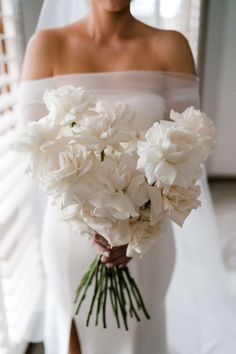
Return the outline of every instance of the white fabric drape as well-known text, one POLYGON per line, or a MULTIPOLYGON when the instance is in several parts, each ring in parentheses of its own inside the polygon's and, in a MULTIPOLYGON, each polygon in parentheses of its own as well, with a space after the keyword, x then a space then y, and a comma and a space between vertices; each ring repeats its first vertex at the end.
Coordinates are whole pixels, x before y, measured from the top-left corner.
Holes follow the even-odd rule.
POLYGON ((41 12, 39 18, 37 27, 37 31, 47 28, 61 27, 74 22, 86 15, 88 11, 88 5, 86 0, 44 0, 41 12))

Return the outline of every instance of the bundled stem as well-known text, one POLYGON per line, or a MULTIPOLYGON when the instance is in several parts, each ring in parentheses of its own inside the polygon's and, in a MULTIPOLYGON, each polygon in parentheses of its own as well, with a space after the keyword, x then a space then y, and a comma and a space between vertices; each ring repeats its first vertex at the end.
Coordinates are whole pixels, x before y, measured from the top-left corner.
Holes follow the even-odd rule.
POLYGON ((101 261, 101 256, 97 256, 93 261, 89 267, 88 270, 83 277, 76 291, 75 303, 77 303, 76 315, 78 313, 86 297, 88 290, 94 281, 94 288, 86 322, 86 326, 89 326, 90 321, 93 314, 94 307, 96 307, 95 323, 96 327, 99 323, 100 312, 102 315, 102 320, 103 328, 107 328, 107 317, 106 319, 108 301, 110 298, 110 305, 116 320, 117 326, 119 329, 121 327, 120 322, 120 315, 121 315, 125 329, 128 330, 128 314, 131 318, 135 317, 137 321, 141 320, 139 312, 143 312, 146 318, 150 320, 150 317, 145 306, 142 296, 134 279, 131 275, 127 266, 121 268, 115 267, 108 269, 101 261))

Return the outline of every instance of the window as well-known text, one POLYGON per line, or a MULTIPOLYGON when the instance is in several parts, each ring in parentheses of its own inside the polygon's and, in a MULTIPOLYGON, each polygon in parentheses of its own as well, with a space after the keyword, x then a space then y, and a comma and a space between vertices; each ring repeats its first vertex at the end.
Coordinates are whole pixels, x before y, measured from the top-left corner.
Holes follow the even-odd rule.
POLYGON ((16 116, 14 112, 16 101, 16 91, 20 68, 20 57, 18 49, 19 40, 16 29, 17 18, 13 4, 13 0, 0 0, 0 167, 0 265, 0 354, 23 353, 25 345, 23 339, 25 331, 31 319, 32 310, 35 306, 39 293, 41 269, 39 255, 39 245, 36 228, 32 220, 32 211, 25 201, 27 197, 28 189, 27 180, 24 174, 24 165, 9 148, 9 144, 13 141, 16 135, 16 116))
POLYGON ((177 30, 183 33, 189 41, 196 63, 198 59, 199 30, 200 22, 201 0, 134 0, 132 4, 132 11, 135 16, 144 22, 150 25, 161 28, 177 30))

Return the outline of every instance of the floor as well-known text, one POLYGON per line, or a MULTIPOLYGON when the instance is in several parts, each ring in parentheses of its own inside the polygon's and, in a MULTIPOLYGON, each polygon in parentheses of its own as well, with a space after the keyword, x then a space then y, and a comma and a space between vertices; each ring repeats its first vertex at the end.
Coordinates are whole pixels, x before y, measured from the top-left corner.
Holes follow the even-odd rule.
POLYGON ((28 349, 26 353, 27 354, 43 354, 44 352, 43 345, 39 344, 35 345, 34 344, 30 344, 28 349))
MULTIPOLYGON (((215 179, 210 181, 210 185, 212 193, 213 203, 214 203, 217 220, 219 229, 219 234, 220 240, 222 247, 223 256, 225 260, 225 265, 229 270, 236 271, 236 180, 219 180, 215 179)), ((26 354, 43 354, 43 345, 30 345, 28 350, 26 354)))
POLYGON ((214 180, 210 183, 214 205, 217 218, 219 233, 219 238, 221 243, 224 262, 227 269, 228 270, 229 282, 232 288, 232 292, 236 295, 236 231, 236 180, 220 181, 222 180, 214 180))

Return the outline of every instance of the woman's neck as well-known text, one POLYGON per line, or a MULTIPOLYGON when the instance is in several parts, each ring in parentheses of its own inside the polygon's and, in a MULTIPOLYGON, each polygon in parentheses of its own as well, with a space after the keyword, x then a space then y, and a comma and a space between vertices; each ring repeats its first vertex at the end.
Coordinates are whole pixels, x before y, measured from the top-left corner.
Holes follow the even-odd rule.
POLYGON ((100 42, 105 41, 124 38, 128 36, 134 23, 136 22, 135 18, 131 15, 129 6, 122 11, 112 12, 107 11, 98 5, 91 2, 90 12, 87 18, 87 29, 89 36, 95 40, 100 42))

